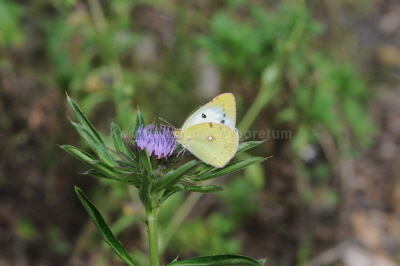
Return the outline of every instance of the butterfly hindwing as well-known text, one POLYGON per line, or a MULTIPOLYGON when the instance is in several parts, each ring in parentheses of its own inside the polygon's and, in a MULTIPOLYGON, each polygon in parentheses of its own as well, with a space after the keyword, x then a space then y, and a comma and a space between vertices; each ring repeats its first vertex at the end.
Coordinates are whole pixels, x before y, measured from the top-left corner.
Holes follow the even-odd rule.
POLYGON ((182 137, 186 140, 185 148, 187 149, 198 158, 206 163, 220 168, 226 165, 236 153, 238 146, 238 134, 236 129, 233 129, 226 125, 218 123, 209 122, 194 125, 190 127, 184 132, 182 137))

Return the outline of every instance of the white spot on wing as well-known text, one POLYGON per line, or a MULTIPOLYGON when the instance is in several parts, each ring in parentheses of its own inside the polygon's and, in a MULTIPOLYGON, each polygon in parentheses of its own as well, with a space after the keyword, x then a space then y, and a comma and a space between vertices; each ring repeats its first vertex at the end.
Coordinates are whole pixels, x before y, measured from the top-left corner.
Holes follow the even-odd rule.
POLYGON ((234 121, 232 117, 227 116, 223 117, 225 113, 222 108, 211 107, 203 110, 194 116, 190 122, 191 123, 187 126, 197 125, 196 124, 212 122, 213 123, 217 123, 221 124, 221 121, 224 120, 225 122, 224 124, 229 127, 233 129, 234 129, 234 121), (207 118, 203 118, 203 113, 206 117, 207 118))

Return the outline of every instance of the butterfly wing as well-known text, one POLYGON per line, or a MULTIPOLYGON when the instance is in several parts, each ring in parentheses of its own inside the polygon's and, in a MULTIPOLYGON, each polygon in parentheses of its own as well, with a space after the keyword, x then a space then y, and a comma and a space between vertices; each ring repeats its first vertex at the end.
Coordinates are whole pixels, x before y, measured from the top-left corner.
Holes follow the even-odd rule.
POLYGON ((232 158, 235 154, 238 148, 238 143, 239 137, 236 129, 233 129, 226 125, 218 123, 208 122, 210 123, 202 123, 189 127, 185 132, 181 132, 179 139, 183 146, 198 158, 204 162, 218 168, 225 166, 232 158))
POLYGON ((211 123, 220 123, 225 125, 235 130, 236 118, 236 104, 234 95, 231 93, 224 93, 217 96, 209 102, 202 106, 189 117, 185 122, 182 128, 182 131, 185 131, 189 128, 197 124, 213 122, 211 123))

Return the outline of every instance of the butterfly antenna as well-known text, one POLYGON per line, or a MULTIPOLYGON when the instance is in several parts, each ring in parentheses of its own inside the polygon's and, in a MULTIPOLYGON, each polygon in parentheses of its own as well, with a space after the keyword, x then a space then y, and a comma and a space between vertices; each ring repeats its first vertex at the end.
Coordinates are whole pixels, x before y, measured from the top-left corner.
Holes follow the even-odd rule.
POLYGON ((160 117, 159 118, 159 119, 167 123, 171 128, 176 129, 174 126, 167 121, 160 117))

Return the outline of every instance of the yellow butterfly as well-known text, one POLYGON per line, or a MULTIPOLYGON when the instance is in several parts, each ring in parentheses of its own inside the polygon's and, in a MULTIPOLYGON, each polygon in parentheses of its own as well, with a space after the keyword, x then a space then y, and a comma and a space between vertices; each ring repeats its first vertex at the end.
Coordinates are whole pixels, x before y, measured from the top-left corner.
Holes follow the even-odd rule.
POLYGON ((187 119, 181 129, 174 130, 174 133, 181 145, 202 161, 215 167, 222 168, 230 161, 237 151, 239 139, 238 132, 235 127, 236 121, 236 104, 234 95, 231 93, 225 93, 217 96, 208 103, 202 106, 187 119))

